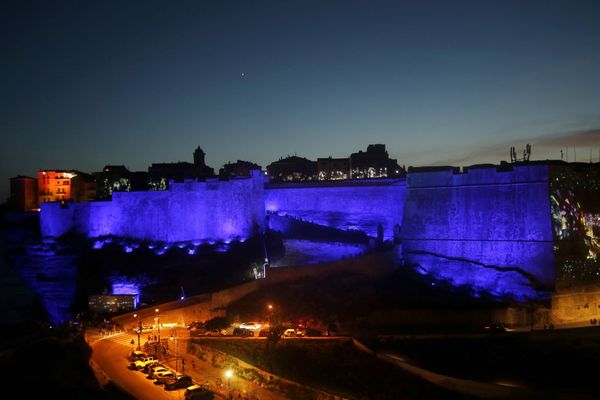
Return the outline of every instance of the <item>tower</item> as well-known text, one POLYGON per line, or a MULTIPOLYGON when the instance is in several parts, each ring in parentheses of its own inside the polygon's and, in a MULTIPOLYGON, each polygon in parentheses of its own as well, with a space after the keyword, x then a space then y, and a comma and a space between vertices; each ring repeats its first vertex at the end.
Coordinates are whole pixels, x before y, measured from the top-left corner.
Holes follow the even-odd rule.
POLYGON ((202 150, 199 145, 196 150, 195 150, 193 154, 194 160, 194 165, 199 166, 204 166, 205 164, 205 154, 203 150, 202 150))

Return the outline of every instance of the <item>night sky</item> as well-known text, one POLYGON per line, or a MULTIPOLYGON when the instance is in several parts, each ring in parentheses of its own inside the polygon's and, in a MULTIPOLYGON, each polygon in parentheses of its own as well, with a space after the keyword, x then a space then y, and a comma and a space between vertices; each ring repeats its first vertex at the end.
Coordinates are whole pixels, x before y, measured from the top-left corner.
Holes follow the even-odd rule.
POLYGON ((390 1, 314 1, 89 1, 4 1, 0 3, 0 103, 0 128, 3 140, 0 150, 0 202, 9 195, 9 176, 34 175, 39 168, 77 169, 86 172, 99 171, 105 164, 124 164, 132 170, 146 170, 152 162, 192 161, 192 152, 199 144, 206 153, 206 163, 217 171, 224 163, 241 159, 263 165, 292 154, 310 158, 347 156, 374 143, 383 143, 400 165, 462 165, 508 160, 510 145, 522 150, 527 142, 533 144, 532 159, 560 159, 560 148, 573 162, 600 158, 600 1, 390 1))

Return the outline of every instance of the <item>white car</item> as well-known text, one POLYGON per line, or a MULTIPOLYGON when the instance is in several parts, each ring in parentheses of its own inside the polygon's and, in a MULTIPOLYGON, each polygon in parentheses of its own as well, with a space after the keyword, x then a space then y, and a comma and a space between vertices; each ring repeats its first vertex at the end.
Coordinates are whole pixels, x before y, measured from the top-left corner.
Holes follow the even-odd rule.
POLYGON ((298 336, 295 329, 290 328, 285 330, 282 336, 285 337, 296 337, 298 336))
POLYGON ((172 371, 168 370, 166 371, 162 371, 155 374, 156 377, 155 384, 164 384, 170 377, 174 377, 177 375, 172 371))
POLYGON ((166 367, 162 366, 157 366, 152 368, 151 369, 146 377, 149 379, 155 379, 157 376, 157 374, 162 372, 169 371, 166 367))
POLYGON ((248 322, 240 324, 240 328, 254 330, 258 330, 260 329, 262 325, 260 323, 256 322, 248 322))

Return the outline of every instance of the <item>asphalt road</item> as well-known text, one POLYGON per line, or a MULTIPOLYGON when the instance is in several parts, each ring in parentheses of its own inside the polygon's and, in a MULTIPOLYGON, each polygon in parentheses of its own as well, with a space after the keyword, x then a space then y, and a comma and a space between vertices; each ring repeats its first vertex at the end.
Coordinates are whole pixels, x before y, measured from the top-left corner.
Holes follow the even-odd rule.
POLYGON ((140 400, 179 400, 183 399, 183 393, 184 389, 173 391, 167 391, 163 389, 162 385, 155 385, 153 380, 146 379, 146 375, 142 372, 128 369, 129 363, 127 356, 131 350, 129 343, 131 339, 135 335, 121 334, 114 338, 109 337, 97 340, 91 344, 93 351, 92 357, 93 361, 114 384, 131 395, 140 400))

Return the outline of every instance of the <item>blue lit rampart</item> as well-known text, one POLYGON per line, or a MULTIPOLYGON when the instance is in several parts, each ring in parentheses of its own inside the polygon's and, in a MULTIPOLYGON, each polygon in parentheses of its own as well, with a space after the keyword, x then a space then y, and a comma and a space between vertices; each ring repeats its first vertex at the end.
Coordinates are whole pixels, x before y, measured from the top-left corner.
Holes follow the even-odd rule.
POLYGON ((548 186, 548 168, 545 164, 544 165, 515 166, 506 171, 498 171, 495 167, 473 168, 460 173, 453 169, 438 171, 416 170, 408 174, 408 187, 401 233, 404 259, 408 262, 418 266, 428 273, 458 285, 465 285, 500 296, 506 295, 518 298, 537 297, 536 289, 543 287, 550 288, 554 285, 555 275, 549 191, 548 186))
POLYGON ((289 183, 285 184, 274 184, 267 186, 265 193, 265 205, 266 211, 289 216, 313 223, 343 230, 359 230, 372 237, 377 237, 377 228, 380 223, 383 228, 385 239, 392 239, 395 225, 401 226, 406 187, 404 179, 374 179, 370 180, 314 184, 310 185, 289 183))
MULTIPOLYGON (((195 254, 199 243, 209 243, 224 251, 228 241, 242 240, 263 229, 266 211, 342 230, 357 230, 376 238, 378 225, 382 225, 385 240, 393 239, 395 230, 400 237, 404 260, 421 271, 452 283, 471 287, 475 293, 482 291, 498 296, 522 299, 538 297, 554 285, 556 273, 549 187, 549 165, 532 163, 528 165, 485 166, 465 168, 462 172, 457 168, 434 168, 410 169, 406 179, 377 179, 373 180, 294 184, 264 184, 263 178, 257 174, 251 178, 219 181, 173 183, 168 191, 114 193, 111 202, 71 203, 64 209, 58 204, 43 204, 41 216, 42 233, 46 236, 58 236, 72 229, 98 239, 93 246, 101 249, 104 237, 113 236, 152 241, 157 255, 165 252, 170 243, 184 242, 187 254, 195 254)), ((132 245, 124 244, 125 252, 132 245)))
POLYGON ((114 192, 112 201, 80 203, 69 203, 64 207, 57 203, 46 203, 42 205, 41 228, 43 236, 59 236, 72 229, 92 237, 113 236, 152 241, 173 242, 210 239, 214 241, 225 240, 239 240, 250 236, 264 229, 264 196, 263 177, 258 173, 249 178, 233 179, 228 181, 210 180, 203 182, 188 181, 181 183, 173 183, 168 191, 126 192, 114 192))

